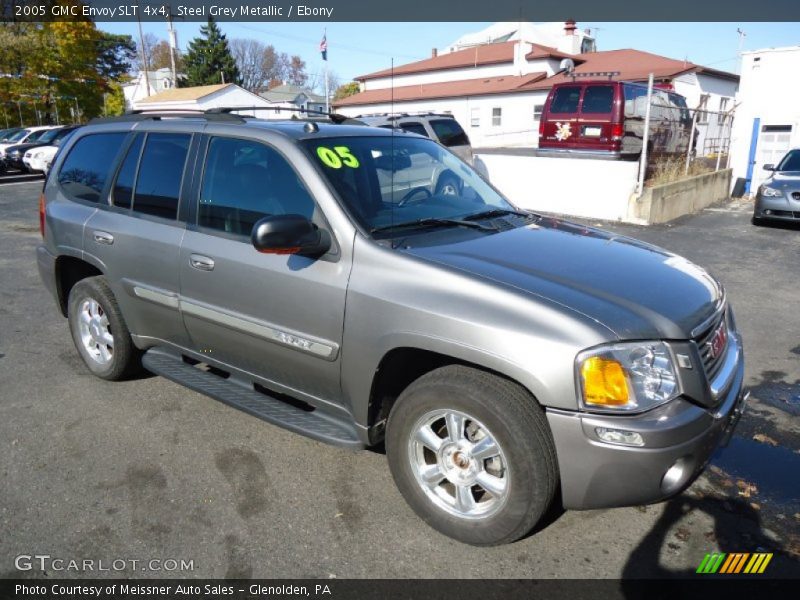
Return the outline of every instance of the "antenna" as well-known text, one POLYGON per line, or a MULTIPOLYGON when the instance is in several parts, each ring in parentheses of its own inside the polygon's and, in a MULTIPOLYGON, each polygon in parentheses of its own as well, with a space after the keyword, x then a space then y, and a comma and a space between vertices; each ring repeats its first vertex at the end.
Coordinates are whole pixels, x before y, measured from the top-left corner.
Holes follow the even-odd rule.
MULTIPOLYGON (((394 199, 394 178, 395 172, 394 163, 395 159, 394 142, 395 128, 393 123, 390 129, 390 138, 391 164, 392 166, 390 178, 390 193, 392 197, 390 197, 390 204, 391 208, 390 213, 390 222, 393 228, 394 226, 394 208, 395 204, 394 199)), ((394 113, 394 57, 391 58, 390 79, 390 108, 392 113, 394 113)), ((391 242, 393 249, 394 247, 394 241, 391 242)))

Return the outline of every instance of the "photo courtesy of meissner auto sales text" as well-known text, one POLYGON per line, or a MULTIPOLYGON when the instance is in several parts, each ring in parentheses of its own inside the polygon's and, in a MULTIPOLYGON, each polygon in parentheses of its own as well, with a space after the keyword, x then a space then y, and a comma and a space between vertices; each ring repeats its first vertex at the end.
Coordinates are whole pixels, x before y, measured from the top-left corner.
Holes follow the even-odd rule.
POLYGON ((2 0, 0 26, 0 598, 153 598, 516 599, 798 598, 800 575, 800 312, 794 310, 800 277, 800 4, 794 0, 674 2, 472 0, 284 3, 280 0, 2 0))

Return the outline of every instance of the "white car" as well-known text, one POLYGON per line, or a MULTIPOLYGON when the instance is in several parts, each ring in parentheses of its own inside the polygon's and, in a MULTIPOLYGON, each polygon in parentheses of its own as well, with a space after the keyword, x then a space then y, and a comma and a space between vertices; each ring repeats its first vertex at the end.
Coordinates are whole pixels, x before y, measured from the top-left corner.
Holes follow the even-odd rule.
POLYGON ((23 163, 29 172, 46 172, 49 165, 62 144, 77 127, 67 127, 58 131, 51 141, 50 145, 31 148, 25 152, 22 159, 23 163))
POLYGON ((4 157, 6 148, 20 144, 31 142, 34 142, 42 133, 41 132, 58 127, 59 126, 37 126, 26 128, 20 131, 4 142, 0 144, 0 157, 4 157))

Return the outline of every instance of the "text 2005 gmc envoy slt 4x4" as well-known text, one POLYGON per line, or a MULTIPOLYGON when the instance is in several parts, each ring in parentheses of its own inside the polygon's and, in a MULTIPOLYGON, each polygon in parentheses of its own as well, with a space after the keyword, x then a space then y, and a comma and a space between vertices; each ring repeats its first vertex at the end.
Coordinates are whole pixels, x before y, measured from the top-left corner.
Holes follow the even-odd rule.
POLYGON ((650 503, 673 496, 688 486, 731 432, 745 404, 742 344, 722 286, 705 271, 673 253, 627 238, 517 209, 449 150, 422 136, 339 121, 254 119, 222 111, 192 115, 132 115, 90 124, 71 138, 54 162, 39 205, 44 243, 37 249, 40 273, 68 321, 76 347, 91 372, 110 381, 127 377, 143 364, 146 369, 275 424, 325 442, 353 448, 385 443, 389 466, 401 493, 422 519, 445 534, 473 545, 513 542, 531 530, 559 492, 565 509, 584 509, 650 503))

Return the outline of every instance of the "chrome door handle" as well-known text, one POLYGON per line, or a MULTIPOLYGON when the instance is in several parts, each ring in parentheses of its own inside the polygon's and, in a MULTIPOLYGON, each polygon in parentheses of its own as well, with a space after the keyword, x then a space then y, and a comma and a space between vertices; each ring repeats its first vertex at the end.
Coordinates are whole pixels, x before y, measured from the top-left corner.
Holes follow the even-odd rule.
POLYGON ((215 263, 213 259, 209 257, 201 255, 195 254, 190 254, 190 263, 193 268, 204 271, 211 271, 214 269, 215 263))
POLYGON ((113 235, 107 232, 101 231, 93 231, 94 242, 101 244, 112 245, 114 241, 113 235))

